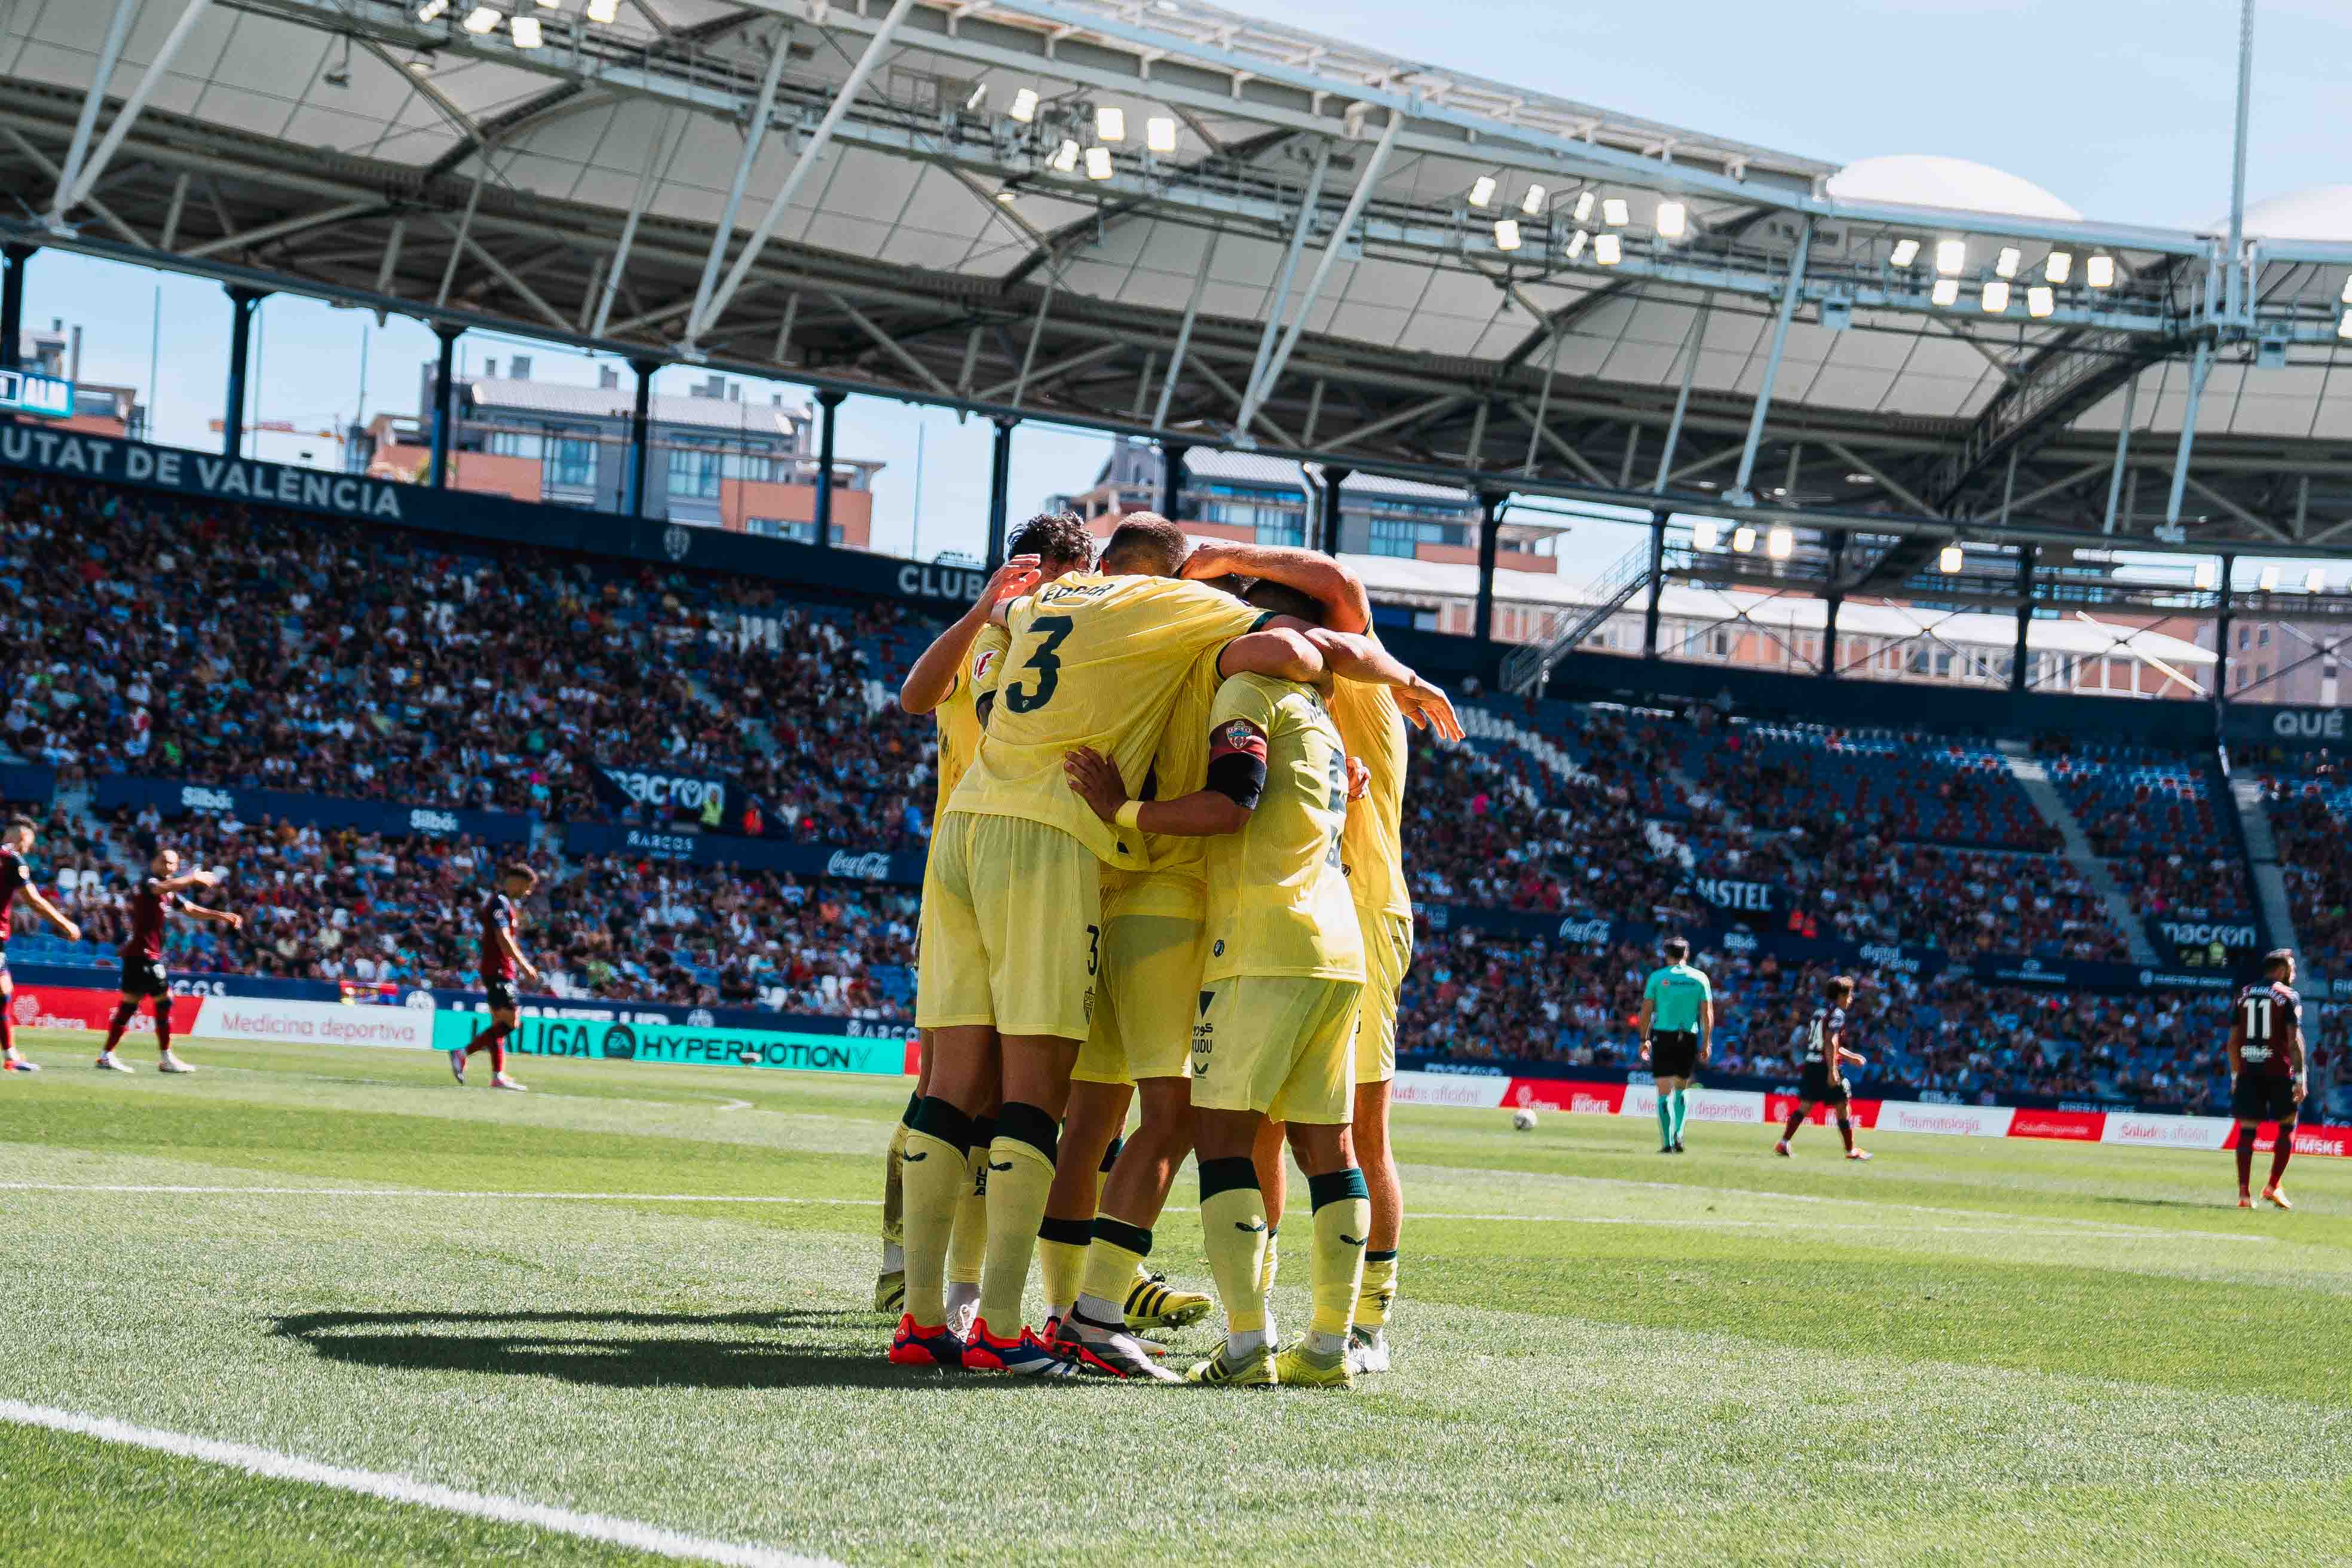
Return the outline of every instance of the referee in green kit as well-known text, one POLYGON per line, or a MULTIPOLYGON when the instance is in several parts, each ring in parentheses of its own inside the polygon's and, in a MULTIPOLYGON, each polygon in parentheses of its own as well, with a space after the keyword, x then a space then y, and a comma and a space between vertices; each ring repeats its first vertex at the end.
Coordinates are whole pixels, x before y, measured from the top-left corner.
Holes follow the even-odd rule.
POLYGON ((1661 1131, 1662 1153, 1684 1153, 1683 1131, 1686 1112, 1686 1089, 1711 1055, 1712 994, 1707 975, 1689 963, 1689 942, 1674 937, 1663 944, 1667 964, 1653 972, 1645 983, 1641 1019, 1642 1059, 1651 1065, 1656 1090, 1656 1111, 1661 1131))

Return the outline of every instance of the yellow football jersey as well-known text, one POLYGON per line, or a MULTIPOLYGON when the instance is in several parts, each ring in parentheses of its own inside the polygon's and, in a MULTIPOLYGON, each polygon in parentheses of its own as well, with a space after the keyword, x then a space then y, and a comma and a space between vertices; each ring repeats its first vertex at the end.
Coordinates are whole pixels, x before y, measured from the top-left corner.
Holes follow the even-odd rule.
MULTIPOLYGON (((1223 678, 1217 668, 1222 647, 1199 656, 1180 685, 1149 774, 1153 798, 1166 802, 1206 787, 1211 715, 1223 678)), ((1118 894, 1118 909, 1121 914, 1168 915, 1196 921, 1202 918, 1206 879, 1206 841, 1199 837, 1144 835, 1151 869, 1133 874, 1106 868, 1105 892, 1118 894)))
POLYGON ((1171 705, 1195 661, 1255 627, 1263 613, 1204 584, 1175 579, 1076 573, 1011 603, 1005 615, 1010 637, 991 721, 971 764, 947 809, 1028 819, 1055 826, 1077 838, 1108 864, 1138 870, 1150 865, 1142 837, 1103 823, 1066 783, 1062 758, 1070 748, 1087 746, 1114 761, 1130 795, 1138 794, 1158 749, 1171 705))
POLYGON ((976 752, 982 729, 977 710, 978 697, 993 689, 1008 638, 1004 630, 992 625, 983 626, 969 649, 948 696, 931 712, 938 731, 937 786, 933 820, 935 825, 976 752))
POLYGON ((1340 866, 1340 841, 1347 816, 1346 751, 1318 694, 1307 686, 1247 673, 1223 681, 1212 714, 1212 735, 1242 720, 1265 736, 1267 778, 1261 798, 1243 831, 1207 839, 1209 897, 1204 983, 1240 974, 1315 976, 1361 981, 1366 972, 1360 925, 1340 866))
POLYGON ((1352 900, 1361 910, 1410 915, 1412 905, 1402 854, 1402 806, 1408 761, 1406 723, 1389 687, 1341 679, 1336 682, 1329 702, 1330 714, 1350 755, 1362 759, 1370 776, 1366 795, 1349 804, 1340 851, 1352 900))

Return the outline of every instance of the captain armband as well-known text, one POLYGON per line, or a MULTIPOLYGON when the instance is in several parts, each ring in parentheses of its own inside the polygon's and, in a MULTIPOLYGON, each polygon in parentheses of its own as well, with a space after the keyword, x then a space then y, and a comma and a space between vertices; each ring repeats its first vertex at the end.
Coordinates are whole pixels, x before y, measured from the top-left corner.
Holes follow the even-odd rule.
POLYGON ((1228 796, 1244 809, 1254 809, 1264 791, 1267 774, 1267 747, 1265 734, 1244 720, 1233 719, 1218 726, 1212 735, 1210 758, 1206 779, 1206 786, 1228 796))

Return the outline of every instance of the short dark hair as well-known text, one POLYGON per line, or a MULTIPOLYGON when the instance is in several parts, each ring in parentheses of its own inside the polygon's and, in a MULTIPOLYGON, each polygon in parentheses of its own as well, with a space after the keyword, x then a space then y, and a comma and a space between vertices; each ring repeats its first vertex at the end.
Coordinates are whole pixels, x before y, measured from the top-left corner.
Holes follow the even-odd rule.
POLYGON ((517 878, 534 883, 538 880, 536 872, 528 863, 519 860, 513 860, 503 863, 499 870, 501 879, 517 878))
POLYGON ((11 831, 21 829, 31 831, 37 831, 37 826, 32 817, 20 814, 10 816, 5 824, 5 829, 11 831))
POLYGON ((1690 944, 1686 939, 1676 937, 1668 939, 1663 945, 1664 955, 1671 962, 1677 963, 1686 962, 1690 953, 1690 944))
POLYGON ((1035 514, 1014 531, 1007 544, 1007 557, 1034 553, 1048 570, 1087 566, 1094 560, 1094 542, 1085 520, 1074 511, 1065 510, 1035 514))
POLYGON ((1176 524, 1154 512, 1135 512, 1125 515, 1114 530, 1103 552, 1099 563, 1106 572, 1120 572, 1171 577, 1178 575, 1192 546, 1188 538, 1176 524))
POLYGON ((2264 972, 2285 969, 2294 963, 2294 950, 2280 947, 2266 953, 2263 960, 2264 972))
POLYGON ((1855 990, 1855 983, 1852 978, 1844 975, 1837 975, 1827 983, 1826 993, 1831 1001, 1842 1004, 1850 999, 1855 990))
POLYGON ((1325 622, 1327 612, 1321 602, 1288 584, 1261 577, 1243 595, 1244 600, 1255 607, 1301 620, 1311 626, 1321 626, 1325 622))

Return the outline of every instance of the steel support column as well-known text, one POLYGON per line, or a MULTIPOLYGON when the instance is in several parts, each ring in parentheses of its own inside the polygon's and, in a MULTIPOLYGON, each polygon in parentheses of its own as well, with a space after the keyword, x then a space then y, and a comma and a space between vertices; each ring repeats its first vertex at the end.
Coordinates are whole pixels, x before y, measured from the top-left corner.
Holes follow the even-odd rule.
POLYGON ((1753 505, 1750 483, 1785 347, 1786 339, 1801 289, 1803 276, 1809 257, 1811 230, 1809 221, 1801 226, 1780 297, 1763 377, 1752 412, 1737 478, 1727 498, 1740 505, 1753 505))
POLYGON ((2202 395, 2213 364, 2214 353, 2210 340, 2198 342, 2191 374, 2191 381, 2178 447, 2176 451, 2166 515, 2167 526, 2178 526, 2191 460, 2202 395))
POLYGON ((1840 668, 1838 639, 1838 621, 1844 596, 1843 586, 1844 560, 1849 539, 1848 531, 1841 529, 1830 531, 1827 576, 1829 590, 1825 597, 1825 622, 1819 674, 1824 679, 1837 679, 1840 668))
POLYGON ((451 456, 456 442, 456 345, 464 330, 444 323, 434 327, 440 344, 435 390, 427 483, 434 489, 446 489, 452 462, 451 456))
POLYGON ((992 573, 1003 563, 1006 554, 1013 433, 1019 421, 1006 416, 994 418, 995 431, 992 457, 989 536, 986 568, 992 573))
POLYGON ((816 483, 814 511, 815 543, 821 548, 832 546, 836 426, 836 412, 847 395, 833 390, 817 393, 820 413, 819 468, 816 483))
POLYGON ((29 261, 39 247, 29 244, 10 243, 0 255, 0 369, 16 369, 20 362, 23 310, 26 275, 29 261))
POLYGON ((1474 628, 1475 666, 1481 679, 1491 688, 1495 681, 1495 659, 1492 644, 1495 577, 1501 511, 1509 499, 1507 493, 1488 491, 1480 493, 1481 518, 1478 546, 1477 587, 1474 628))
POLYGON ((1328 555, 1336 556, 1340 552, 1342 530, 1342 489, 1346 480, 1353 475, 1353 469, 1339 467, 1326 467, 1322 471, 1320 489, 1319 530, 1318 547, 1328 555))
POLYGON ((241 456, 247 391, 247 376, 254 311, 268 291, 232 287, 226 290, 232 304, 232 341, 226 394, 223 452, 232 458, 241 456))
POLYGON ((2128 460, 2131 433, 2136 415, 2136 402, 2138 378, 2136 374, 2126 385, 2124 407, 2119 424, 2103 531, 2110 535, 2116 531, 2118 506, 2122 497, 2128 460))
POLYGON ((2015 639, 2009 689, 2013 693, 2024 693, 2029 688, 2029 637, 2032 616, 2034 576, 2039 547, 2032 542, 2019 545, 2018 593, 2020 601, 2017 611, 2015 639))
POLYGON ((1158 513, 1170 521, 1178 521, 1186 474, 1186 457, 1190 448, 1187 443, 1164 439, 1160 444, 1162 462, 1158 513))
POLYGON ((1669 513, 1660 510, 1652 513, 1648 601, 1644 610, 1643 658, 1653 660, 1657 658, 1662 609, 1663 579, 1665 537, 1669 513))
POLYGON ((651 434, 650 410, 653 378, 660 365, 651 360, 634 360, 630 364, 636 376, 625 484, 623 511, 632 519, 646 516, 650 463, 651 434))
POLYGON ((2227 704, 2228 699, 2231 645, 2232 587, 2235 555, 2225 554, 2221 557, 2221 565, 2215 622, 2217 661, 2213 668, 2213 689, 2211 696, 2218 707, 2227 704))

